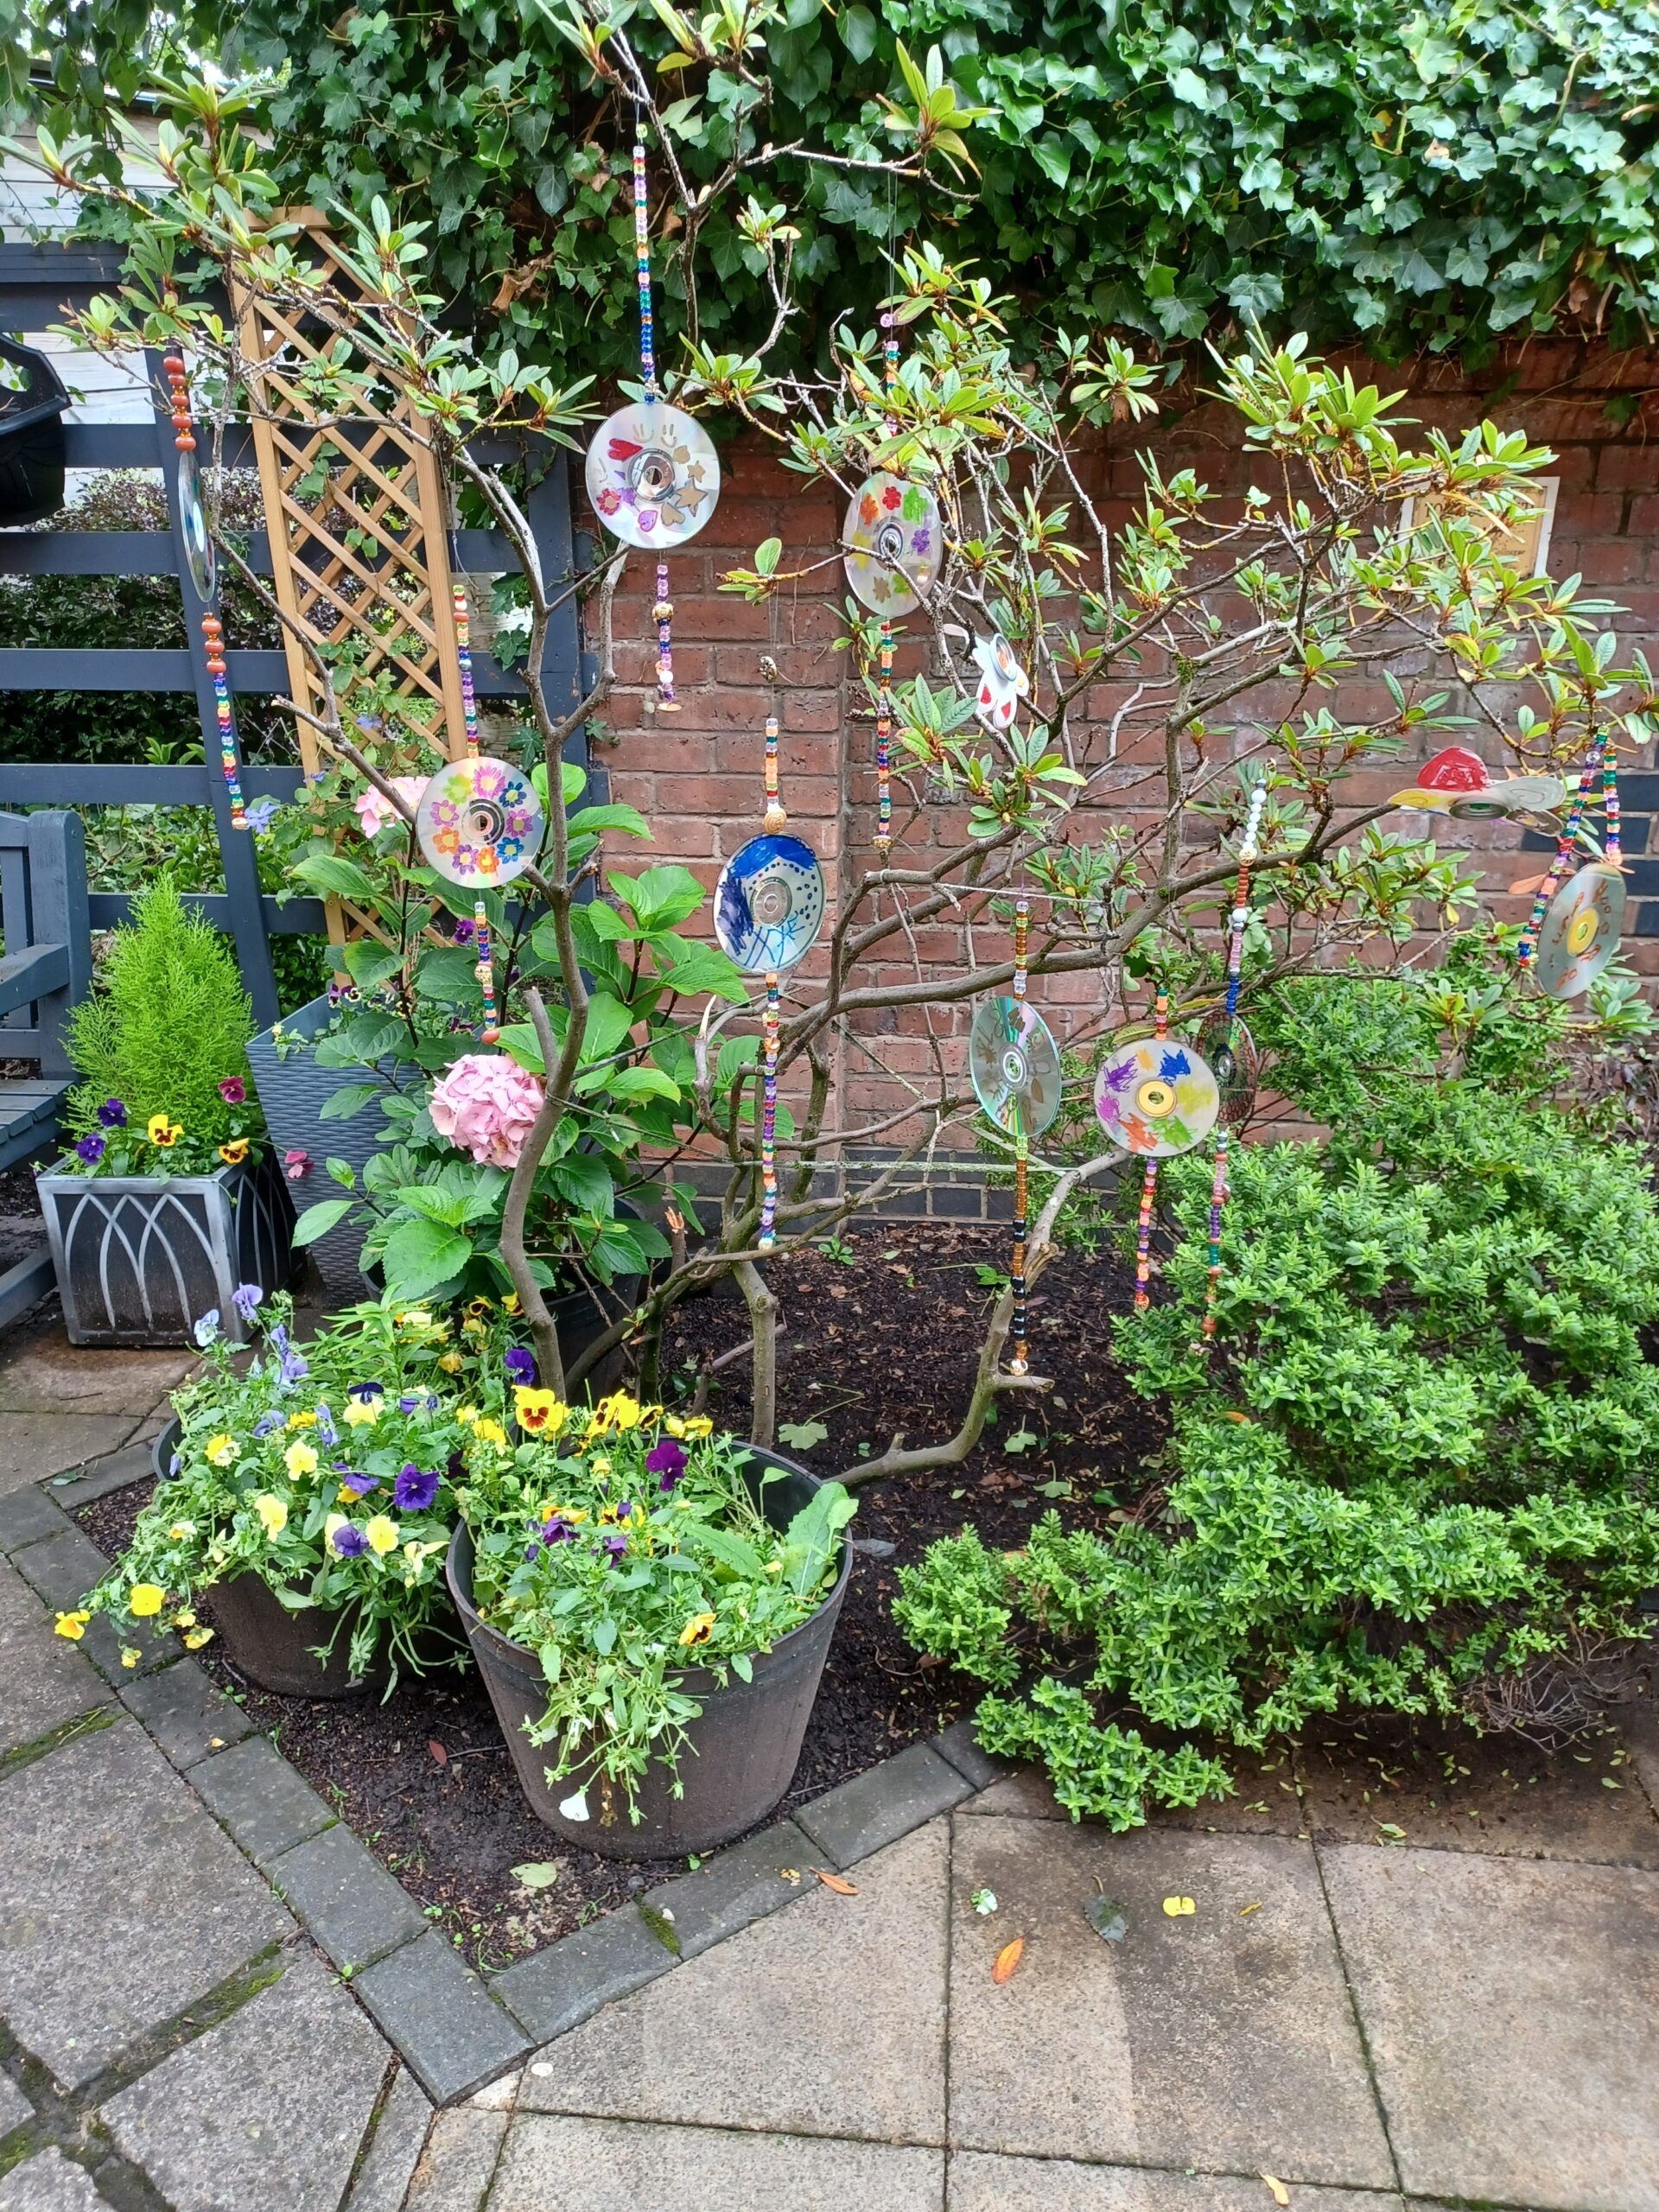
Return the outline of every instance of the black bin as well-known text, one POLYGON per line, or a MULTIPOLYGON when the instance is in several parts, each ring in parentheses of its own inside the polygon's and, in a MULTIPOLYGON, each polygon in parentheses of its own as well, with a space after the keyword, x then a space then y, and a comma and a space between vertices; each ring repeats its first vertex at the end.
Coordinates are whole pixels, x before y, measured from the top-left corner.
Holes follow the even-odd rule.
POLYGON ((68 393, 48 357, 8 337, 0 340, 0 525, 19 526, 45 520, 62 509, 65 492, 65 441, 62 416, 71 403, 68 393))

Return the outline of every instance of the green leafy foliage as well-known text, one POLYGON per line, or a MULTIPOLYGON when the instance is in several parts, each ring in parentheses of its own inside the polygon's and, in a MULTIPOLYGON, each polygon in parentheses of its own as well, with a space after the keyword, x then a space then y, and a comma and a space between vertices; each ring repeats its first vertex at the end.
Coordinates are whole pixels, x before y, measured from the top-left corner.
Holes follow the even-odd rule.
POLYGON ((1324 977, 1283 987, 1252 1011, 1257 1039, 1275 1052, 1272 1081, 1333 1130, 1328 1143, 1233 1147, 1215 1349, 1202 1348, 1211 1161, 1197 1154, 1165 1164, 1159 1187, 1173 1232, 1162 1299, 1118 1325, 1118 1351, 1135 1389, 1170 1406, 1162 1516, 1104 1538, 1043 1516, 1022 1553, 997 1557, 969 1529, 902 1573, 899 1617, 911 1639, 993 1688, 977 1719, 988 1748, 1046 1760, 1065 1803, 1128 1826, 1173 1789, 1226 1786, 1192 1738, 1243 1747, 1344 1709, 1464 1717, 1478 1726, 1526 1711, 1528 1672, 1545 1662, 1569 1679, 1580 1637, 1639 1636, 1633 1603, 1659 1579, 1659 1513, 1649 1485, 1659 1440, 1659 1371, 1645 1358, 1641 1335, 1659 1313, 1659 1216, 1637 1149, 1602 1141, 1551 1096, 1563 1077, 1563 1008, 1503 986, 1475 939, 1455 946, 1446 972, 1423 980, 1324 977), (1152 1748, 1122 1717, 1152 1724, 1179 1748, 1152 1748))

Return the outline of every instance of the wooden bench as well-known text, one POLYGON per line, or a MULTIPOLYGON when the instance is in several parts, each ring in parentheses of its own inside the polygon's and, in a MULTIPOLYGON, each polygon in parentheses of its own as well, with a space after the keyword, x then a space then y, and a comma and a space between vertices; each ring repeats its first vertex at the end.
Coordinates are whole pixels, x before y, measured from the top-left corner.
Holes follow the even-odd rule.
MULTIPOLYGON (((91 988, 92 958, 83 826, 79 814, 53 810, 22 816, 0 813, 0 1059, 36 1062, 38 1075, 0 1077, 0 1171, 34 1160, 52 1148, 59 1132, 62 1103, 75 1077, 63 1034, 69 1012, 91 988)), ((54 1274, 42 1228, 41 1247, 0 1274, 0 1330, 7 1326, 53 1287, 54 1274)))

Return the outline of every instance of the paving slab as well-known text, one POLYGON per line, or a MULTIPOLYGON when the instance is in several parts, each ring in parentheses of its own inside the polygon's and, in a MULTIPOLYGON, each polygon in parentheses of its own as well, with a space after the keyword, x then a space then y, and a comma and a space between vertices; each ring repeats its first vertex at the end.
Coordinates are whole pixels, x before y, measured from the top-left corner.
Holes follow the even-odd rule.
POLYGON ((50 2145, 0 2178, 0 2212, 111 2212, 106 2198, 99 2192, 89 2173, 50 2145))
POLYGON ((104 2107, 103 2118, 121 2152, 144 2170, 168 2202, 185 2212, 336 2212, 378 2097, 391 2054, 370 2021, 313 1955, 296 1955, 279 1980, 210 2031, 179 2049, 104 2107))
POLYGON ((34 1592, 10 1566, 0 1563, 0 1755, 36 1741, 79 1714, 111 1703, 111 1692, 103 1679, 72 1643, 54 1634, 51 1620, 34 1592))
POLYGON ((6 1411, 0 1414, 0 1493, 11 1491, 100 1458, 127 1442, 139 1418, 137 1414, 6 1411))
MULTIPOLYGON (((31 1543, 14 1554, 16 1568, 45 1605, 55 1611, 73 1611, 108 1570, 108 1560, 79 1529, 70 1523, 62 1531, 31 1543)), ((124 1649, 137 1650, 137 1672, 147 1672, 182 1654, 177 1637, 145 1622, 124 1622, 119 1629, 109 1617, 99 1614, 87 1624, 78 1648, 110 1680, 119 1681, 130 1678, 121 1656, 124 1649)))
MULTIPOLYGON (((1303 1809, 1290 1753, 1282 1751, 1262 1757, 1254 1753, 1230 1761, 1236 1784, 1233 1796, 1222 1800, 1205 1800, 1194 1808, 1154 1809, 1150 1823, 1219 1834, 1275 1834, 1296 1836, 1305 1832, 1303 1809)), ((965 1801, 960 1809, 967 1814, 1072 1821, 1072 1815, 1055 1797, 1045 1771, 1035 1766, 1019 1766, 965 1801)), ((1099 1824, 1085 1821, 1079 1825, 1098 1827, 1099 1824)))
POLYGON ((508 2113, 465 2107, 438 2113, 417 2162, 407 2196, 407 2212, 478 2212, 494 2174, 508 2120, 508 2113))
POLYGON ((785 1821, 712 1856, 701 1869, 647 1891, 640 1904, 668 1920, 683 1958, 693 1957, 739 1929, 801 1897, 804 1871, 817 1849, 793 1821, 785 1821))
POLYGON ((1659 1815, 1659 1666, 1651 1670, 1640 1694, 1620 1713, 1621 1733, 1637 1780, 1642 1783, 1650 1807, 1659 1815))
POLYGON ((237 1843, 261 1866, 333 1824, 337 1816, 264 1736, 251 1736, 192 1767, 189 1779, 237 1843))
POLYGON ((546 2043, 587 2019, 609 2002, 636 1991, 677 1965, 677 1955, 637 1910, 626 1906, 601 1916, 492 1979, 491 1992, 509 2007, 536 2043, 546 2043))
POLYGON ((972 1786, 960 1772, 926 1745, 914 1745, 798 1809, 793 1817, 812 1843, 838 1867, 847 1868, 915 1829, 925 1821, 951 1808, 970 1794, 972 1786))
POLYGON ((354 1977, 353 1986, 436 2104, 448 2103, 494 2077, 527 2053, 531 2040, 441 1936, 430 1930, 354 1977))
POLYGON ((1274 2172, 1287 2181, 1385 2188, 1395 2179, 1310 1845, 1278 1836, 1214 1838, 1161 1828, 1121 1835, 1046 1821, 964 1816, 955 1821, 950 1990, 951 2142, 958 2147, 1150 2165, 1274 2172), (1120 1942, 1103 1941, 1083 1917, 1088 1902, 1102 1893, 1122 1905, 1128 1929, 1120 1942), (1016 1936, 1027 1942, 1017 1971, 1001 1986, 990 1979, 997 1953, 1016 1936), (995 1893, 1000 1910, 982 1917, 969 1900, 982 1886, 995 1893), (1165 1897, 1192 1899, 1192 1916, 1166 1916, 1165 1897))
MULTIPOLYGON (((950 2158, 946 2203, 949 2212, 1272 2212, 1274 2199, 1261 2175, 1235 2176, 1090 2164, 1058 2158, 1019 2158, 958 2151, 950 2158)), ((1298 2185, 1291 2199, 1294 2212, 1394 2212, 1402 2203, 1399 2196, 1298 2185)))
POLYGON ((750 1926, 566 2034, 527 2068, 519 2100, 524 2109, 939 2145, 944 2125, 945 1874, 949 1837, 938 1821, 859 1865, 852 1898, 817 1887, 795 1907, 750 1926))
POLYGON ((61 1503, 38 1485, 31 1484, 0 1496, 0 1551, 10 1554, 44 1538, 69 1533, 73 1526, 61 1503))
POLYGON ((67 1510, 95 1501, 148 1478, 154 1472, 152 1451, 148 1442, 130 1441, 118 1450, 90 1463, 73 1474, 53 1477, 48 1483, 49 1495, 67 1510))
POLYGON ((718 2207, 718 2212, 943 2212, 942 2155, 935 2149, 764 2133, 521 2114, 512 2124, 490 2197, 490 2212, 686 2212, 687 2206, 718 2207))
POLYGON ((171 2019, 271 1944, 294 1933, 294 1923, 135 1723, 125 1719, 0 1779, 0 1955, 5 1961, 7 2021, 19 2040, 70 2087, 88 2082, 143 2031, 171 2019))
POLYGON ((0 2073, 0 2140, 34 2118, 35 2107, 7 2074, 0 2073))
POLYGON ((1659 1876, 1637 1869, 1347 1846, 1320 1849, 1327 1888, 1406 2188, 1420 2193, 1594 2212, 1655 2212, 1659 2206, 1659 2136, 1654 2089, 1659 2079, 1659 1876))
POLYGON ((186 1658, 149 1675, 131 1675, 118 1687, 122 1703, 139 1719, 171 1764, 186 1770, 218 1751, 236 1744, 255 1732, 255 1725, 240 1707, 222 1694, 195 1661, 186 1658))
POLYGON ((192 1348, 113 1349, 71 1345, 60 1319, 50 1329, 26 1331, 15 1337, 0 1355, 0 1414, 129 1415, 128 1429, 198 1365, 198 1355, 192 1348))
POLYGON ((400 2066, 385 2096, 374 2134, 347 2198, 344 2212, 401 2212, 406 2192, 434 2113, 434 2107, 410 2072, 400 2066))
POLYGON ((931 1747, 977 1789, 983 1789, 1011 1771, 1007 1762, 993 1758, 978 1745, 970 1718, 963 1716, 931 1739, 931 1747))
POLYGON ((272 1860, 266 1870, 276 1889, 338 1968, 353 1973, 420 1936, 429 1924, 420 1908, 346 1827, 338 1824, 272 1860))

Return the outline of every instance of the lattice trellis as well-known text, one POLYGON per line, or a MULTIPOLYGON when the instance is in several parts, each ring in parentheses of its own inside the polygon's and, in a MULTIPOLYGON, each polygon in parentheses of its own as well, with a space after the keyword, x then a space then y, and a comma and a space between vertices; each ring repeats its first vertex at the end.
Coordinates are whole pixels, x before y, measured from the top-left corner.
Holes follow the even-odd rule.
MULTIPOLYGON (((270 539, 274 588, 283 611, 322 647, 359 646, 365 675, 390 669, 410 730, 422 730, 452 759, 467 750, 451 595, 444 489, 430 450, 403 427, 407 410, 365 415, 346 425, 322 420, 300 384, 303 365, 316 360, 331 341, 327 332, 308 327, 304 315, 262 296, 238 301, 238 334, 257 403, 251 410, 254 441, 270 539)), ((365 296, 340 261, 319 210, 289 209, 278 219, 303 226, 316 262, 346 296, 365 296)), ((289 634, 284 643, 294 700, 320 712, 321 691, 301 639, 289 634)), ((317 766, 315 734, 301 722, 297 739, 308 773, 317 766)))

